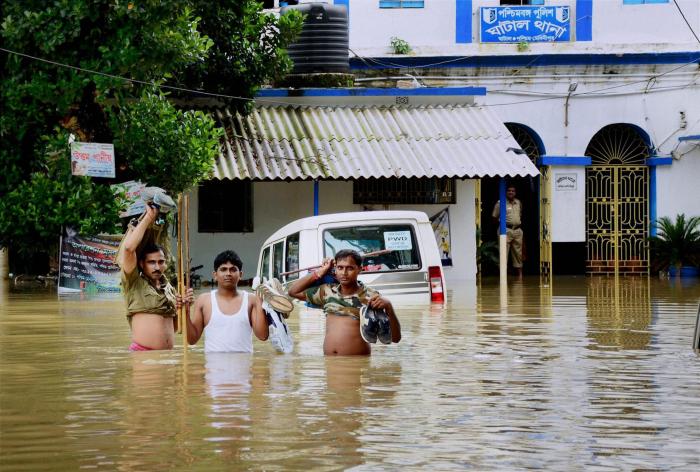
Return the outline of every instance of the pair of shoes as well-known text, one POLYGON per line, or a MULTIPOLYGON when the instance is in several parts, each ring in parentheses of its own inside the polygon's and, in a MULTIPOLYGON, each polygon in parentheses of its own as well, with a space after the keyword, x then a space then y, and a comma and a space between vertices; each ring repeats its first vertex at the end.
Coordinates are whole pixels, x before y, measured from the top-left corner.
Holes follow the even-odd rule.
POLYGON ((360 310, 360 329, 362 338, 369 343, 376 343, 377 340, 384 344, 391 344, 392 340, 391 330, 389 318, 385 310, 376 310, 364 304, 360 310))
POLYGON ((285 292, 284 287, 278 279, 274 278, 259 285, 256 290, 256 295, 261 298, 261 300, 267 303, 277 312, 286 318, 288 317, 290 312, 293 311, 294 305, 290 297, 285 292))
POLYGON ((265 313, 268 324, 269 334, 269 340, 272 345, 278 352, 285 353, 291 353, 293 350, 293 342, 291 333, 282 316, 273 309, 268 303, 264 302, 262 306, 265 313))
POLYGON ((154 205, 162 213, 167 213, 175 209, 176 209, 176 204, 170 196, 162 189, 158 187, 144 187, 141 192, 141 199, 148 205, 154 205))

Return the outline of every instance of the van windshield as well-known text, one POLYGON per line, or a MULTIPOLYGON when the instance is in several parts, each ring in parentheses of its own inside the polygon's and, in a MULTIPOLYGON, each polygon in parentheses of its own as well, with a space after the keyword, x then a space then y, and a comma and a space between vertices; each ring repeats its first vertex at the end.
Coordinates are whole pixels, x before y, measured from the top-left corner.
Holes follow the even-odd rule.
POLYGON ((382 225, 358 226, 328 229, 323 234, 325 257, 333 257, 341 249, 352 249, 364 256, 363 265, 363 272, 384 272, 420 269, 421 264, 418 246, 412 226, 407 224, 400 225, 382 225), (371 253, 386 250, 386 252, 374 255, 371 253))

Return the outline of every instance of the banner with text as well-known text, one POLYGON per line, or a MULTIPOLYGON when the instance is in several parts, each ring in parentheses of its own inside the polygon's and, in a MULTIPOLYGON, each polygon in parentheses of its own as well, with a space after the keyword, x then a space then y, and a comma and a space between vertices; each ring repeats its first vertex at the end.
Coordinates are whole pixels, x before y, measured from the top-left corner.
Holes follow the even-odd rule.
POLYGON ((120 212, 119 216, 122 218, 142 214, 145 210, 145 203, 141 197, 141 192, 146 186, 146 185, 138 181, 131 180, 123 183, 115 184, 111 186, 114 190, 124 190, 128 206, 124 211, 120 212))
POLYGON ((72 175, 79 176, 85 176, 111 178, 115 178, 115 156, 113 144, 109 143, 100 143, 78 142, 71 142, 71 165, 72 175))
POLYGON ((559 42, 570 41, 570 8, 566 6, 507 6, 503 7, 481 7, 480 38, 482 43, 559 42))
POLYGON ((118 249, 122 235, 79 236, 73 228, 66 228, 60 242, 60 248, 59 278, 58 289, 59 293, 87 291, 103 291, 116 292, 120 290, 120 275, 119 268, 113 261, 118 249))

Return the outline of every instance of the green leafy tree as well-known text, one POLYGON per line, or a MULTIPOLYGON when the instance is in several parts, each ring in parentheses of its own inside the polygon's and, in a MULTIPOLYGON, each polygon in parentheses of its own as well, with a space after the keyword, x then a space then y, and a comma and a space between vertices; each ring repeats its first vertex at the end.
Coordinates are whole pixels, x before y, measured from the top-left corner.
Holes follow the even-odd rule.
MULTIPOLYGON (((115 197, 108 184, 136 179, 180 193, 210 175, 221 134, 209 114, 187 110, 184 103, 198 95, 180 91, 171 94, 182 105, 177 109, 157 88, 169 86, 251 98, 259 86, 285 73, 291 64, 283 50, 302 26, 299 15, 277 18, 261 13, 259 3, 252 1, 148 0, 137 2, 114 0, 60 0, 50 1, 12 0, 3 2, 1 31, 2 47, 21 54, 2 52, 3 79, 0 85, 0 161, 4 165, 0 183, 0 247, 10 247, 15 253, 44 251, 56 243, 62 225, 74 226, 84 233, 114 231, 122 201, 115 197), (115 143, 117 178, 112 180, 71 176, 70 172, 68 139, 71 134, 79 141, 115 143)), ((217 104, 244 109, 248 100, 225 99, 217 104)))
POLYGON ((660 217, 656 223, 657 235, 650 238, 650 246, 654 270, 667 270, 671 265, 679 269, 684 266, 700 266, 700 217, 687 217, 683 214, 676 215, 675 221, 668 217, 660 217))

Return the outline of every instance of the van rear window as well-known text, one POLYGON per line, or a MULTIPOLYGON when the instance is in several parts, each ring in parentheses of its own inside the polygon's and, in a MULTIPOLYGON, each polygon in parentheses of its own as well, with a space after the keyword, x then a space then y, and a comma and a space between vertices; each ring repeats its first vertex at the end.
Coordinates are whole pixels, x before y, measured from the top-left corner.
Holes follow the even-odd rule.
POLYGON ((328 229, 324 231, 323 236, 325 257, 334 257, 339 250, 346 249, 352 249, 364 255, 363 264, 363 272, 388 272, 420 269, 421 264, 418 246, 412 225, 368 225, 328 229), (387 251, 380 254, 372 255, 376 251, 387 251))

